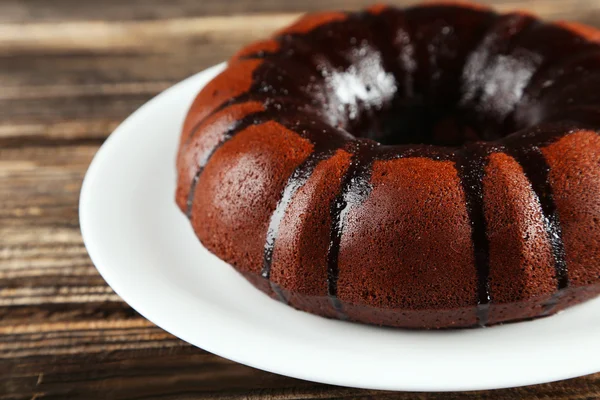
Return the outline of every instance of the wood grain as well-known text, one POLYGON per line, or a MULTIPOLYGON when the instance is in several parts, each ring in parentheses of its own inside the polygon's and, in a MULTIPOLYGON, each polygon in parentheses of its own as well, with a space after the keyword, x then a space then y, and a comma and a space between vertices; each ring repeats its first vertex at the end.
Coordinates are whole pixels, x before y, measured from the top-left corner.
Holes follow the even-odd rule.
MULTIPOLYGON (((257 14, 284 13, 296 13, 326 9, 337 9, 356 10, 375 3, 385 3, 400 6, 407 6, 419 2, 415 0, 389 0, 384 2, 368 0, 330 0, 326 2, 319 0, 287 1, 275 0, 239 0, 226 2, 219 0, 205 0, 201 2, 194 0, 180 0, 169 2, 158 0, 132 0, 125 2, 118 0, 105 0, 100 8, 94 3, 75 0, 55 0, 51 2, 44 0, 1 0, 3 12, 0 17, 0 21, 14 23, 48 21, 57 22, 87 20, 101 20, 110 21, 117 20, 138 21, 161 20, 179 18, 223 16, 257 14)), ((595 0, 535 0, 531 1, 509 0, 479 0, 478 3, 493 6, 500 10, 512 10, 522 8, 528 8, 543 16, 574 19, 600 7, 595 0)))
MULTIPOLYGON (((600 374, 544 385, 488 392, 440 394, 374 392, 318 384, 292 379, 242 366, 188 345, 143 319, 108 288, 93 266, 82 243, 78 221, 78 198, 82 178, 95 152, 118 123, 147 100, 179 80, 225 59, 244 44, 287 24, 303 12, 329 8, 357 9, 373 2, 358 0, 255 0, 180 0, 169 2, 157 0, 108 0, 101 2, 70 0, 0 0, 0 399, 93 399, 98 398, 211 399, 388 398, 411 399, 573 399, 600 398, 600 374)), ((569 19, 600 26, 600 0, 538 0, 525 3, 516 0, 482 1, 503 10, 525 8, 551 19, 569 19)), ((394 1, 401 6, 413 1, 394 1)))

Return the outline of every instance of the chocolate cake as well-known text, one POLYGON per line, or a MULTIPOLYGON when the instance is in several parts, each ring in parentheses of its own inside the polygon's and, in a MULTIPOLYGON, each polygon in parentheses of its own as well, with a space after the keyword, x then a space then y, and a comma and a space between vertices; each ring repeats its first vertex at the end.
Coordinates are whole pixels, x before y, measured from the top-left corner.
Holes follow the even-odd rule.
POLYGON ((232 57, 226 69, 198 94, 185 120, 177 162, 178 172, 177 204, 188 217, 201 243, 267 294, 298 309, 326 317, 405 328, 450 328, 482 326, 547 316, 600 294, 600 67, 599 31, 571 23, 547 23, 525 13, 500 14, 479 6, 436 4, 401 9, 379 5, 362 12, 326 12, 307 15, 265 40, 247 46, 232 57))

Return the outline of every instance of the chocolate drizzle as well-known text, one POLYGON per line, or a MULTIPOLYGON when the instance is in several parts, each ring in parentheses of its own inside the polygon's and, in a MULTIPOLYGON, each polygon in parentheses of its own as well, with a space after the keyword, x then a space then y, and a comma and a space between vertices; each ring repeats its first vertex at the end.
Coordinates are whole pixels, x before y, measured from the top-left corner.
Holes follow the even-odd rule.
POLYGON ((249 91, 228 100, 218 106, 204 117, 191 128, 191 133, 187 138, 184 146, 188 146, 200 129, 205 121, 210 117, 222 111, 231 106, 242 104, 249 102, 258 102, 263 103, 266 109, 271 104, 276 104, 285 103, 288 105, 294 105, 298 107, 298 110, 303 110, 307 112, 315 113, 319 111, 304 102, 301 102, 296 99, 285 96, 275 96, 268 93, 263 93, 257 94, 249 91))
POLYGON ((369 182, 372 164, 376 155, 377 143, 363 138, 349 144, 350 150, 353 154, 349 167, 342 179, 339 193, 332 203, 330 209, 331 221, 330 242, 327 257, 327 289, 330 300, 340 319, 347 319, 338 296, 339 258, 341 239, 346 222, 346 217, 351 207, 358 205, 370 194, 370 186, 369 182))
POLYGON ((490 294, 489 281, 490 266, 489 257, 489 244, 486 225, 484 205, 483 180, 490 153, 495 149, 487 143, 479 142, 474 144, 465 146, 458 154, 456 165, 457 170, 465 195, 465 200, 470 222, 475 264, 477 272, 477 321, 479 326, 485 326, 489 318, 489 307, 492 299, 490 294))
POLYGON ((528 178, 541 206, 546 234, 552 249, 557 282, 557 289, 560 291, 566 289, 569 285, 568 271, 559 217, 554 200, 553 192, 549 180, 549 174, 550 168, 539 147, 535 146, 520 147, 510 148, 507 152, 522 166, 525 176, 528 178))

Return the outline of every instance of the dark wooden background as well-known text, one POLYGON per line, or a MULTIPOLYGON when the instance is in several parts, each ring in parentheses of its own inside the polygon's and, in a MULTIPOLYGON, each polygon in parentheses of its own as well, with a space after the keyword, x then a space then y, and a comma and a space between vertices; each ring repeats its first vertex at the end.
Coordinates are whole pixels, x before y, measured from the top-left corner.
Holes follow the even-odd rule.
MULTIPOLYGON (((165 399, 244 398, 276 399, 325 398, 516 399, 588 399, 600 397, 600 374, 556 383, 501 391, 443 394, 403 394, 356 390, 305 382, 256 370, 221 358, 191 346, 157 328, 126 305, 104 282, 93 266, 82 243, 78 222, 78 198, 82 178, 95 152, 118 123, 147 100, 183 78, 227 58, 243 44, 261 37, 293 20, 303 11, 331 8, 356 9, 371 2, 359 0, 176 0, 89 1, 67 0, 0 0, 0 399, 145 398, 165 399)), ((541 0, 535 1, 487 0, 502 10, 527 8, 550 19, 572 19, 600 27, 600 0, 541 0)))

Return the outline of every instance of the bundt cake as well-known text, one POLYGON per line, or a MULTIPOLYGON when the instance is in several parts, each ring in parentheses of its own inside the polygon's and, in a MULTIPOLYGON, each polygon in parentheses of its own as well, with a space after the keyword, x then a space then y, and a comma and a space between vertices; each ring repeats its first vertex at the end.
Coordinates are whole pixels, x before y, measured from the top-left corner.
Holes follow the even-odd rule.
POLYGON ((328 12, 309 14, 265 40, 247 46, 231 58, 226 69, 201 90, 185 119, 177 161, 178 171, 177 205, 189 218, 197 236, 206 248, 234 267, 259 289, 295 308, 326 317, 404 328, 452 328, 482 326, 546 316, 600 294, 600 95, 600 31, 570 23, 546 23, 526 13, 499 14, 476 5, 432 4, 402 9, 378 5, 360 13, 328 12))

